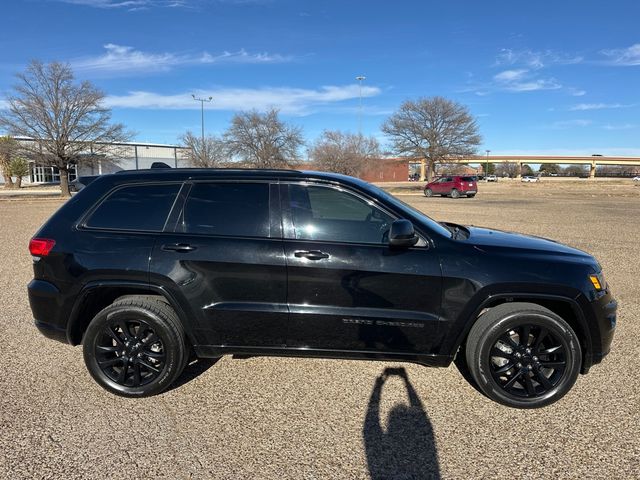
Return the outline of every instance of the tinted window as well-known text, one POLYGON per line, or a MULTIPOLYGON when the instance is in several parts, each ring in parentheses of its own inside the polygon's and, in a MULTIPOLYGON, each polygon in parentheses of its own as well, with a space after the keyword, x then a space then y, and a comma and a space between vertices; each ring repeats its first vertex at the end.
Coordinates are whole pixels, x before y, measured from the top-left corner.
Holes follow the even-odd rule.
POLYGON ((466 182, 471 182, 475 181, 475 178, 473 177, 461 177, 461 181, 466 182))
POLYGON ((104 200, 94 212, 86 223, 87 227, 147 231, 161 231, 180 188, 180 184, 166 184, 162 185, 138 185, 121 188, 115 191, 104 200))
POLYGON ((292 218, 296 239, 361 243, 387 243, 389 227, 394 219, 368 202, 354 195, 333 188, 314 186, 290 185, 290 194, 292 218))
POLYGON ((269 185, 265 183, 213 183, 211 184, 196 184, 192 187, 183 212, 182 231, 187 233, 234 236, 269 237, 269 185))

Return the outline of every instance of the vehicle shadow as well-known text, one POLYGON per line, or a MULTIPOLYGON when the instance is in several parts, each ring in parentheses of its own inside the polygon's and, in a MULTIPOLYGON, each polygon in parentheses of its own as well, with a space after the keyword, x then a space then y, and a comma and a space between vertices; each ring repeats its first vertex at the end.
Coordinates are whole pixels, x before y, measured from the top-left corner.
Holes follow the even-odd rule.
POLYGON ((363 431, 364 442, 370 475, 372 480, 393 479, 440 479, 440 469, 432 425, 421 401, 409 380, 405 368, 387 368, 377 379, 369 401, 363 431), (388 415, 386 431, 384 430, 380 418, 380 405, 383 386, 392 375, 403 379, 408 398, 408 404, 395 404, 388 415))
POLYGON ((189 382, 201 375, 218 362, 221 358, 198 358, 188 363, 183 372, 173 384, 164 391, 167 392, 179 388, 189 382))

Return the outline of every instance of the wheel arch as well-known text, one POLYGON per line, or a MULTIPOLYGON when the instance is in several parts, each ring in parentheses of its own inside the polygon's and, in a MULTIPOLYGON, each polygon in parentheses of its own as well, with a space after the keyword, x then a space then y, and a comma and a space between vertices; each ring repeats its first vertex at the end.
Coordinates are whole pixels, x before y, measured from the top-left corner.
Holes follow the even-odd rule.
POLYGON ((503 294, 493 294, 484 299, 468 318, 457 338, 453 349, 452 358, 465 342, 472 327, 484 311, 504 303, 517 302, 523 302, 536 304, 545 307, 565 320, 572 327, 579 339, 582 350, 581 373, 587 373, 592 364, 593 343, 590 329, 581 307, 575 299, 560 295, 533 293, 507 293, 503 294))
POLYGON ((90 322, 99 311, 111 304, 118 298, 130 295, 139 295, 159 297, 168 303, 175 311, 189 340, 193 345, 193 339, 189 323, 184 321, 186 313, 177 300, 165 289, 160 286, 139 282, 105 281, 95 281, 86 284, 80 292, 72 309, 67 328, 67 340, 72 346, 81 344, 84 333, 90 322))

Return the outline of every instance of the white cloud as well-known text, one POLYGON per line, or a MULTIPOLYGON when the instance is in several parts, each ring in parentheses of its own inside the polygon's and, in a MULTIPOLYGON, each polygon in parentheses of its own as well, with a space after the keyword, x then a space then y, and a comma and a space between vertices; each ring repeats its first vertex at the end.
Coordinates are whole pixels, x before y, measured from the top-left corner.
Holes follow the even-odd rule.
POLYGON ((524 69, 520 69, 516 70, 507 70, 499 73, 494 76, 495 80, 503 82, 509 82, 518 80, 522 78, 527 74, 528 70, 524 69))
POLYGON ((612 104, 600 103, 581 103, 572 106, 568 109, 571 111, 586 111, 590 110, 613 109, 630 108, 636 106, 633 104, 624 104, 616 103, 612 104))
POLYGON ((551 78, 545 79, 537 78, 537 74, 533 73, 526 69, 515 69, 513 70, 506 70, 496 74, 493 78, 498 88, 514 92, 527 92, 541 90, 555 90, 563 87, 555 79, 551 78))
POLYGON ((538 51, 527 49, 522 50, 506 49, 502 49, 497 56, 495 62, 495 66, 510 65, 522 65, 532 69, 540 69, 552 65, 563 65, 576 64, 583 61, 583 57, 579 56, 573 56, 550 50, 538 51))
POLYGON ((630 124, 629 123, 625 124, 621 124, 617 125, 607 124, 602 127, 603 129, 611 131, 622 130, 628 130, 635 129, 639 128, 639 126, 634 124, 630 124))
MULTIPOLYGON (((283 87, 269 87, 253 89, 233 88, 222 88, 215 90, 201 90, 170 95, 144 91, 132 91, 123 96, 110 95, 105 100, 105 104, 112 108, 153 109, 200 109, 199 103, 193 101, 191 93, 201 97, 213 96, 213 102, 207 106, 211 109, 236 111, 240 110, 255 109, 263 111, 272 108, 278 108, 283 114, 298 115, 305 115, 311 113, 316 107, 359 98, 359 88, 356 84, 340 86, 326 86, 316 89, 307 89, 283 87)), ((362 86, 362 97, 372 97, 381 94, 380 88, 369 86, 362 86)))
POLYGON ((618 66, 640 66, 640 43, 638 43, 626 48, 603 50, 601 52, 604 56, 608 57, 607 64, 618 66))
POLYGON ((105 9, 115 9, 119 8, 134 9, 159 6, 163 7, 178 6, 185 6, 188 2, 181 0, 57 0, 59 2, 105 9))
POLYGON ((103 46, 106 52, 97 56, 80 58, 71 61, 73 68, 78 71, 108 74, 112 75, 127 74, 136 74, 169 70, 175 66, 204 65, 230 63, 252 64, 280 63, 290 61, 293 57, 267 53, 250 53, 242 49, 235 52, 226 51, 215 55, 208 52, 204 52, 198 55, 188 54, 178 54, 169 52, 155 53, 141 51, 129 46, 124 46, 110 43, 103 46))
POLYGON ((582 96, 586 95, 587 92, 586 91, 581 89, 569 88, 569 93, 573 96, 579 97, 582 96))
POLYGON ((9 105, 7 101, 2 99, 0 99, 0 110, 2 110, 7 109, 9 105))
POLYGON ((591 120, 583 119, 572 119, 574 120, 557 121, 547 126, 549 128, 558 130, 574 128, 579 127, 586 127, 592 125, 593 122, 591 120))

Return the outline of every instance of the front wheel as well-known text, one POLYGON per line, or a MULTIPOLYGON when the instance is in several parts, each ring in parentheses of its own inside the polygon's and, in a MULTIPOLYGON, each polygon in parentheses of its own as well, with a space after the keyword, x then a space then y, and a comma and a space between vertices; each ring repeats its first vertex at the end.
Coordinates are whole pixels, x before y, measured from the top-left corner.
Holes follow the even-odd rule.
POLYGON ((83 351, 86 366, 95 381, 107 390, 118 395, 133 397, 143 397, 160 393, 172 384, 182 372, 189 356, 189 351, 181 325, 175 312, 166 302, 152 297, 130 296, 118 300, 98 313, 89 325, 83 339, 83 351))
POLYGON ((479 318, 473 326, 467 339, 466 358, 471 374, 480 389, 492 400, 514 408, 539 408, 553 403, 561 398, 571 389, 579 373, 581 362, 581 349, 578 337, 569 324, 556 314, 539 305, 527 303, 506 303, 493 308, 479 318))
POLYGON ((430 188, 426 188, 424 191, 425 198, 426 197, 431 197, 433 196, 433 192, 430 188))
POLYGON ((450 193, 451 198, 452 198, 456 199, 460 197, 460 194, 458 190, 456 189, 452 189, 450 193))

